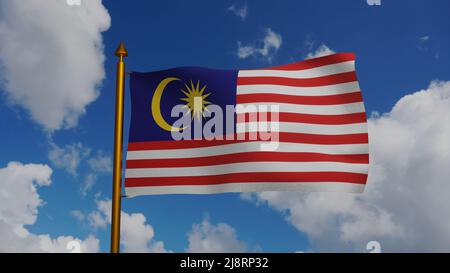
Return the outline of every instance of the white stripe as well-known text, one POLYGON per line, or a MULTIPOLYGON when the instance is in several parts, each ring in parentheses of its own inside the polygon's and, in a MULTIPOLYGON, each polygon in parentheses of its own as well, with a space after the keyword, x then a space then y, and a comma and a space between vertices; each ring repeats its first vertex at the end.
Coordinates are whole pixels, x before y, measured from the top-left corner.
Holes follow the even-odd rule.
POLYGON ((360 164, 336 162, 245 162, 243 163, 236 163, 217 165, 190 167, 151 168, 134 168, 126 169, 126 178, 159 177, 196 176, 201 176, 216 175, 236 173, 259 172, 346 172, 368 174, 368 164, 360 164))
POLYGON ((240 70, 237 77, 276 77, 299 78, 312 78, 331 75, 348 72, 355 71, 355 61, 348 61, 335 64, 327 65, 322 66, 308 69, 298 70, 276 70, 272 69, 258 70, 240 70))
POLYGON ((253 132, 270 132, 274 133, 279 132, 302 133, 312 134, 333 135, 353 134, 360 133, 367 133, 367 123, 357 123, 351 124, 333 125, 311 124, 306 123, 286 122, 270 122, 254 122, 238 123, 236 127, 236 133, 253 132))
POLYGON ((355 82, 350 82, 332 85, 313 87, 298 87, 278 85, 241 85, 237 86, 237 95, 245 94, 264 93, 270 93, 291 95, 308 96, 314 96, 333 95, 350 93, 360 91, 360 87, 357 81, 353 81, 355 82))
POLYGON ((127 197, 133 197, 141 195, 154 194, 207 194, 233 192, 250 192, 273 191, 304 191, 315 192, 315 191, 326 192, 360 193, 364 191, 364 184, 332 182, 319 182, 283 183, 279 182, 273 183, 252 183, 231 183, 202 186, 193 186, 189 185, 183 186, 163 186, 141 187, 125 187, 125 192, 127 197))
MULTIPOLYGON (((177 158, 190 158, 210 156, 247 152, 257 152, 261 151, 261 145, 268 142, 249 142, 229 144, 210 147, 183 149, 150 150, 136 151, 127 151, 127 160, 152 159, 177 158)), ((306 152, 330 154, 368 154, 368 144, 352 144, 330 145, 307 144, 297 143, 292 143, 280 142, 276 151, 279 152, 306 152)))
POLYGON ((333 105, 305 105, 282 103, 250 103, 236 104, 241 106, 236 108, 236 114, 258 112, 258 108, 261 107, 261 112, 265 112, 273 106, 279 106, 279 112, 297 113, 308 114, 331 115, 335 115, 357 113, 365 112, 364 104, 361 102, 356 102, 358 103, 353 103, 333 105))

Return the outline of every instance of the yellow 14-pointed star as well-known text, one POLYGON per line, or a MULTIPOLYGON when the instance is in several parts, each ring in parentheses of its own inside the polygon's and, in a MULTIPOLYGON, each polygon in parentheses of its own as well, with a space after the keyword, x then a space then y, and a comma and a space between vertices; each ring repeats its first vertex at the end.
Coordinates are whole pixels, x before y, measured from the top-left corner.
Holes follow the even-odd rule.
POLYGON ((187 103, 182 107, 188 108, 188 113, 190 113, 193 120, 195 116, 199 120, 201 116, 205 117, 205 111, 210 111, 207 109, 207 105, 212 103, 206 100, 205 100, 211 93, 204 94, 206 88, 205 84, 200 90, 200 84, 199 80, 195 86, 191 79, 190 86, 185 83, 186 90, 180 89, 187 97, 179 99, 187 103))

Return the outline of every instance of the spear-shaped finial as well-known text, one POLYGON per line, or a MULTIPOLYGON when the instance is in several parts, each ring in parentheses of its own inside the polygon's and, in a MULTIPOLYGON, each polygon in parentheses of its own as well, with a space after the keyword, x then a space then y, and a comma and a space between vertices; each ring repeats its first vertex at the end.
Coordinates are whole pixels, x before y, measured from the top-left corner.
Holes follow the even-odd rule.
POLYGON ((121 42, 115 52, 115 55, 118 57, 127 57, 128 55, 128 53, 123 42, 121 42))

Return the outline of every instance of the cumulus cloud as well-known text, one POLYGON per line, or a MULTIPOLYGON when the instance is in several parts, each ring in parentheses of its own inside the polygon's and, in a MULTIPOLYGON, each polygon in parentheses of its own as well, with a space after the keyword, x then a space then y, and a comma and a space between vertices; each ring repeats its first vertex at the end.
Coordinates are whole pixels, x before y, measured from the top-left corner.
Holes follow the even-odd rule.
MULTIPOLYGON (((131 214, 121 211, 121 244, 123 248, 123 252, 154 252, 156 253, 167 252, 162 241, 153 240, 155 235, 153 227, 147 223, 146 217, 141 213, 131 213, 131 214)), ((111 208, 112 204, 110 199, 99 199, 97 202, 97 209, 88 214, 88 224, 94 229, 103 229, 107 227, 107 225, 111 223, 111 208)))
POLYGON ((76 126, 79 116, 86 112, 86 107, 99 96, 98 88, 105 76, 103 46, 101 33, 107 30, 110 26, 110 16, 100 0, 83 1, 80 6, 68 6, 66 1, 56 0, 29 0, 25 1, 9 0, 1 0, 0 6, 0 59, 3 88, 11 104, 18 105, 29 111, 31 119, 42 125, 46 129, 50 131, 76 126))
POLYGON ((44 202, 40 197, 37 191, 39 187, 51 185, 51 168, 46 165, 38 164, 24 164, 17 162, 11 162, 5 167, 0 169, 0 179, 1 183, 0 192, 0 252, 69 252, 66 248, 68 242, 73 241, 79 242, 81 247, 81 252, 97 252, 99 249, 99 240, 93 236, 88 236, 85 240, 81 240, 72 236, 61 236, 53 238, 48 234, 35 234, 30 232, 26 227, 32 225, 36 222, 38 215, 38 209, 44 202))
POLYGON ((274 209, 284 212, 287 218, 298 230, 307 234, 313 246, 319 251, 364 251, 367 242, 374 240, 381 242, 382 251, 430 252, 439 251, 450 251, 450 214, 450 133, 450 81, 432 81, 428 88, 415 92, 400 99, 390 112, 380 115, 375 115, 369 119, 370 167, 368 184, 364 193, 360 194, 318 193, 295 193, 267 192, 253 195, 257 202, 265 202, 274 209))
POLYGON ((247 18, 248 12, 248 6, 246 3, 242 4, 237 3, 228 7, 228 11, 233 13, 234 15, 238 17, 243 21, 247 18))
POLYGON ((325 56, 334 54, 336 52, 334 51, 324 44, 322 43, 315 51, 311 52, 306 55, 305 59, 311 59, 325 56))
POLYGON ((100 229, 106 229, 108 223, 108 219, 106 218, 104 213, 101 211, 92 211, 88 216, 88 222, 89 226, 95 230, 100 229))
POLYGON ((247 248, 246 244, 238 239, 235 229, 226 223, 219 223, 216 225, 210 223, 208 219, 204 219, 200 224, 194 224, 191 231, 188 234, 188 240, 189 244, 186 251, 195 253, 198 252, 245 252, 247 248))
POLYGON ((238 43, 238 47, 237 56, 241 59, 245 59, 251 56, 257 57, 261 57, 269 61, 271 61, 274 55, 280 47, 282 43, 282 36, 279 34, 273 31, 269 27, 265 31, 265 35, 264 39, 260 43, 261 47, 249 44, 244 46, 239 40, 238 43))

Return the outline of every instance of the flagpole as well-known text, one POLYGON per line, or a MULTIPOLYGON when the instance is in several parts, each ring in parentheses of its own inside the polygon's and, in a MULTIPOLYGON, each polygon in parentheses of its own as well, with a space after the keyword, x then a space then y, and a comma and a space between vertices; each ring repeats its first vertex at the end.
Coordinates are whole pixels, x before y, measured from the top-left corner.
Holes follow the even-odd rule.
POLYGON ((120 43, 114 54, 120 59, 117 64, 116 85, 115 121, 114 142, 113 188, 112 189, 112 202, 111 225, 111 238, 110 253, 119 253, 120 239, 120 224, 121 202, 121 183, 122 161, 123 137, 123 126, 124 104, 124 91, 125 69, 124 57, 129 56, 125 48, 124 43, 120 43))

